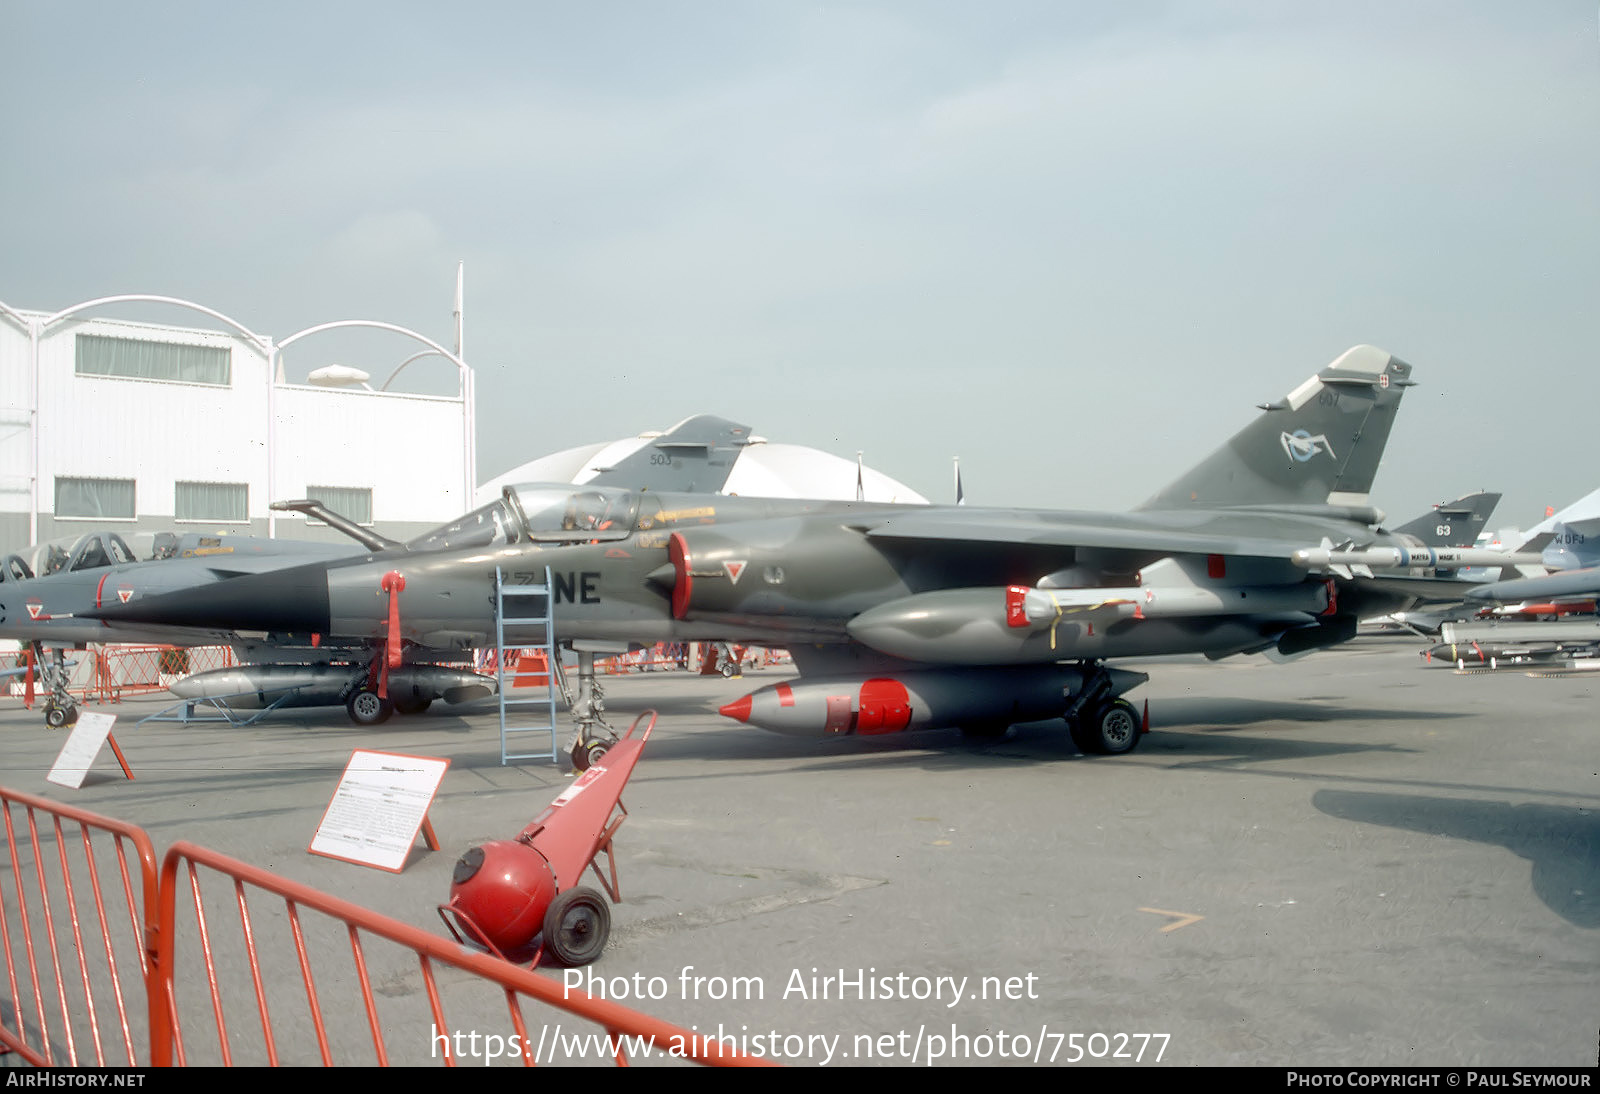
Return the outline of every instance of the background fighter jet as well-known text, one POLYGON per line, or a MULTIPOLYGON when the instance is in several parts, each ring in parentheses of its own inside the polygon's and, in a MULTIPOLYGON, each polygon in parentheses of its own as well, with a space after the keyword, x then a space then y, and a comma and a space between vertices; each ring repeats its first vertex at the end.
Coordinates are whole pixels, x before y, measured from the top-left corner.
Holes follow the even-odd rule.
POLYGON ((1473 546, 1483 531, 1502 496, 1498 493, 1478 492, 1461 497, 1453 502, 1442 503, 1411 521, 1394 529, 1396 533, 1411 536, 1429 546, 1473 546))
MULTIPOLYGON (((1123 694, 1146 677, 1105 664, 1121 657, 1200 652, 1214 658, 1251 651, 1293 656, 1351 638, 1358 618, 1394 609, 1404 599, 1365 580, 1375 567, 1410 572, 1477 561, 1470 549, 1439 550, 1382 529, 1367 495, 1412 367, 1379 349, 1353 348, 1276 403, 1205 461, 1129 514, 782 501, 567 488, 509 489, 497 505, 505 542, 440 540, 427 555, 385 553, 285 570, 104 607, 93 614, 102 619, 321 633, 418 660, 491 640, 496 570, 527 584, 553 574, 557 638, 577 646, 703 639, 788 647, 803 675, 797 682, 764 688, 722 709, 734 719, 789 733, 877 733, 949 726, 990 734, 1017 722, 1061 715, 1085 751, 1124 752, 1137 744, 1140 722, 1123 694)), ((586 708, 580 672, 579 732, 595 733, 597 713, 586 708)))
MULTIPOLYGON (((187 697, 240 696, 236 705, 310 705, 345 704, 367 677, 365 650, 309 644, 310 634, 284 634, 246 639, 230 624, 200 628, 92 618, 87 614, 104 606, 307 563, 376 552, 420 553, 474 540, 493 541, 499 509, 487 506, 404 545, 381 536, 310 500, 273 502, 273 509, 301 512, 349 536, 355 543, 321 543, 231 535, 157 533, 143 558, 116 532, 90 532, 70 544, 40 544, 0 559, 0 636, 32 644, 46 691, 45 720, 54 727, 76 721, 76 705, 69 691, 64 651, 94 643, 145 642, 175 645, 231 645, 242 659, 272 662, 196 675, 177 689, 187 697)), ((710 414, 689 417, 606 467, 595 469, 588 482, 623 484, 636 489, 719 490, 741 450, 751 442, 751 428, 710 414)), ((391 682, 404 710, 421 711, 435 698, 461 700, 485 693, 482 680, 467 672, 420 664, 395 675, 391 682)))
POLYGON ((1554 610, 1560 603, 1582 601, 1591 609, 1600 592, 1600 518, 1556 524, 1549 543, 1545 545, 1542 557, 1545 564, 1555 571, 1549 574, 1480 584, 1468 593, 1468 600, 1479 607, 1505 606, 1531 602, 1552 605, 1551 611, 1543 614, 1564 614, 1554 610))

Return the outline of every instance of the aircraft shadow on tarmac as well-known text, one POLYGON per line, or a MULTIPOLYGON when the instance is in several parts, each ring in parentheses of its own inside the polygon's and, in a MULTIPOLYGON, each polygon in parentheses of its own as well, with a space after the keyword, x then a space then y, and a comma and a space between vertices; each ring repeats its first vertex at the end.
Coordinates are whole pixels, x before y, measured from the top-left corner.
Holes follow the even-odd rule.
POLYGON ((1166 698, 1152 704, 1152 718, 1159 708, 1161 728, 1213 729, 1223 731, 1235 727, 1266 722, 1303 723, 1369 721, 1449 720, 1458 717, 1464 712, 1437 709, 1419 710, 1414 709, 1361 707, 1341 705, 1338 696, 1318 701, 1293 701, 1228 697, 1191 697, 1187 698, 1166 698))
POLYGON ((1579 928, 1600 928, 1600 813, 1571 806, 1511 803, 1473 798, 1443 798, 1400 793, 1321 789, 1311 796, 1314 807, 1333 818, 1501 846, 1532 863, 1532 891, 1556 914, 1579 928))

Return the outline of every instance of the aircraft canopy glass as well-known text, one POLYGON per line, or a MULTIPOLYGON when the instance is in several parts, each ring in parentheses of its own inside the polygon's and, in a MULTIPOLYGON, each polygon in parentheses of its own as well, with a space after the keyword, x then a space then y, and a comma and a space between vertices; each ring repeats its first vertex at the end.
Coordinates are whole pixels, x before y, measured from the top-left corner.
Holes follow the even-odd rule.
POLYGON ((505 488, 502 498, 410 542, 411 550, 430 551, 490 546, 520 542, 585 542, 625 538, 638 528, 652 526, 659 504, 643 506, 639 493, 619 488, 543 484, 505 488))
POLYGON ((120 534, 109 532, 97 532, 82 535, 73 540, 63 538, 39 543, 7 556, 0 563, 0 580, 18 581, 63 572, 78 572, 141 561, 120 534))

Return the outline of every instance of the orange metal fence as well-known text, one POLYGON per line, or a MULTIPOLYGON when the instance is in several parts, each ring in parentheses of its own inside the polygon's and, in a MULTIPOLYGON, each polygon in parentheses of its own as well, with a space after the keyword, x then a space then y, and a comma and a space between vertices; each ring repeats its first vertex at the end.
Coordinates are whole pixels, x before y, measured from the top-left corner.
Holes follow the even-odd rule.
POLYGON ((109 645, 96 648, 94 679, 83 695, 86 701, 118 702, 126 695, 138 695, 163 690, 176 679, 193 673, 234 666, 237 662, 229 646, 192 647, 109 645))
MULTIPOLYGON (((596 671, 610 676, 637 672, 687 670, 693 665, 715 664, 720 654, 716 651, 717 643, 658 643, 648 648, 595 659, 596 671), (691 646, 700 646, 698 651, 691 650, 691 646)), ((546 654, 537 648, 507 648, 506 653, 506 671, 512 688, 545 687, 548 683, 546 654)), ((793 662, 786 650, 754 647, 737 647, 742 665, 757 668, 789 665, 793 662)), ((496 653, 491 649, 480 652, 475 668, 482 673, 495 672, 496 653)))
POLYGON ((658 1060, 734 1065, 766 1063, 734 1052, 712 1038, 566 987, 553 979, 191 843, 173 844, 157 872, 151 842, 140 829, 72 807, 0 787, 10 877, 0 876, 0 949, 6 976, 0 1004, 0 1049, 14 1051, 34 1065, 356 1064, 557 1063, 658 1060))
POLYGON ((715 1064, 761 1063, 732 1053, 706 1037, 611 1002, 595 999, 546 977, 193 844, 181 842, 170 848, 162 867, 160 921, 151 928, 158 945, 152 989, 163 996, 174 1026, 153 1044, 155 1063, 311 1063, 400 1064, 484 1062, 487 1053, 524 1063, 573 1062, 605 1056, 627 1064, 629 1057, 676 1058, 715 1064), (262 948, 273 937, 292 948, 299 975, 268 986, 259 975, 262 948), (214 1042, 178 1025, 183 993, 203 992, 210 1005, 214 1042), (562 1018, 597 1024, 604 1032, 562 1029, 562 1018), (182 937, 198 942, 187 954, 176 951, 182 937), (541 1012, 530 1021, 530 1004, 541 1012))
MULTIPOLYGON (((68 690, 83 701, 118 702, 125 696, 144 694, 163 690, 174 680, 188 674, 237 665, 232 648, 225 646, 193 647, 118 645, 91 645, 87 651, 72 654, 68 690)), ((6 653, 24 673, 10 680, 9 692, 30 704, 37 695, 48 695, 41 683, 33 649, 25 648, 14 654, 6 653)))
POLYGON ((144 918, 156 905, 156 861, 151 841, 142 830, 104 816, 0 787, 0 811, 4 812, 7 876, 0 876, 0 952, 5 964, 5 995, 0 998, 0 1044, 36 1065, 133 1066, 150 1062, 139 1050, 148 1042, 144 918))

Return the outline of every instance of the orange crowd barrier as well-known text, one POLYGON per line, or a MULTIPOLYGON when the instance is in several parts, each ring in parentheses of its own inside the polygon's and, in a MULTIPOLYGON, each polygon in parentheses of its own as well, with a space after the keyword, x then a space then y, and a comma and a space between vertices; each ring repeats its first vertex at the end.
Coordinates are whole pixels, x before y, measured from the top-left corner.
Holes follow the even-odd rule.
POLYGON ((36 1066, 158 1066, 265 1064, 442 1064, 628 1062, 644 1058, 726 1065, 766 1064, 708 1036, 564 986, 562 982, 191 843, 174 843, 158 870, 150 839, 137 827, 1 787, 10 877, 0 876, 0 954, 5 964, 5 996, 0 998, 0 1051, 13 1051, 36 1066))
POLYGON ((5 964, 5 994, 0 1010, 0 1045, 38 1066, 138 1066, 150 1062, 138 1049, 148 1043, 147 958, 144 929, 147 912, 156 906, 157 875, 154 848, 144 831, 107 817, 0 787, 8 869, 0 879, 0 952, 5 964))

